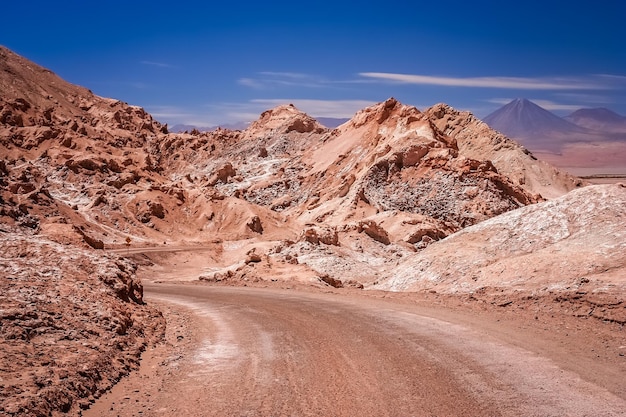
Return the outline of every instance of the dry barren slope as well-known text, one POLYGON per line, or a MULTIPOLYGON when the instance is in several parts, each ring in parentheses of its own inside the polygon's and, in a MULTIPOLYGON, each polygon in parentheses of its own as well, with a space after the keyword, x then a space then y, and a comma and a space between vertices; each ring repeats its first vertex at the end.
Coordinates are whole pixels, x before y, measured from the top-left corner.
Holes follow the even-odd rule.
POLYGON ((137 367, 141 353, 148 345, 158 341, 164 331, 165 323, 159 312, 143 303, 143 289, 135 275, 136 267, 132 262, 89 250, 68 247, 31 234, 1 232, 0 240, 0 414, 8 416, 49 416, 61 412, 76 415, 121 378, 137 367))
POLYGON ((438 104, 425 111, 433 122, 441 131, 456 138, 460 152, 468 157, 479 159, 483 158, 490 160, 499 171, 531 193, 541 194, 545 198, 555 198, 585 184, 580 179, 564 171, 558 169, 544 161, 540 160, 523 146, 491 128, 469 112, 459 111, 444 104, 438 104))
POLYGON ((626 188, 623 184, 590 186, 571 192, 560 198, 512 211, 463 230, 431 245, 423 251, 409 258, 381 279, 378 288, 397 291, 435 290, 439 292, 474 292, 488 287, 508 292, 520 291, 539 293, 553 291, 611 292, 623 295, 626 288, 624 277, 626 265, 626 188))

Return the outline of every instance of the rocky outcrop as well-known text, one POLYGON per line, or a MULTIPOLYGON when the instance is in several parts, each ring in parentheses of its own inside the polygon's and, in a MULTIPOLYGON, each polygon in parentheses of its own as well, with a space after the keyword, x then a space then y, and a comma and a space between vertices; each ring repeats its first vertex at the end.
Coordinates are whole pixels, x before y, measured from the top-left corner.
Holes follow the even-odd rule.
POLYGON ((252 137, 260 137, 285 133, 295 132, 300 133, 323 133, 326 129, 314 119, 306 114, 300 111, 292 104, 278 106, 279 107, 263 112, 258 120, 252 123, 245 131, 246 135, 252 137))
POLYGON ((445 104, 438 104, 424 111, 431 121, 445 134, 455 137, 460 153, 466 157, 480 160, 485 159, 489 160, 501 174, 506 175, 511 181, 531 194, 538 194, 546 198, 555 198, 583 185, 583 181, 542 161, 538 160, 533 154, 521 145, 492 129, 486 124, 475 117, 470 112, 457 110, 445 104))
POLYGON ((246 226, 251 230, 256 233, 261 234, 263 233, 263 228, 260 217, 258 216, 253 216, 246 224, 246 226))
POLYGON ((104 249, 104 243, 100 240, 94 238, 88 235, 82 228, 74 226, 74 230, 78 233, 89 246, 95 249, 104 249))
POLYGON ((256 252, 256 248, 254 248, 249 251, 248 251, 246 255, 245 264, 256 263, 263 261, 261 255, 256 252))
POLYGON ((376 241, 388 246, 391 242, 388 233, 381 227, 375 222, 371 220, 367 220, 359 222, 357 230, 359 233, 363 232, 376 241))
POLYGON ((377 288, 396 291, 434 290, 438 292, 472 292, 484 288, 496 288, 500 291, 529 291, 535 293, 562 290, 585 292, 587 287, 622 292, 626 289, 623 276, 626 265, 626 186, 618 184, 590 186, 567 194, 561 198, 517 209, 453 234, 444 241, 433 243, 421 252, 409 258, 383 276, 377 288))
POLYGON ((310 227, 304 230, 301 235, 301 240, 317 245, 321 243, 321 244, 337 246, 339 245, 339 240, 338 233, 336 228, 322 227, 317 227, 313 226, 315 227, 310 227))
POLYGON ((209 186, 215 186, 218 182, 227 183, 229 178, 235 176, 236 172, 233 167, 231 163, 227 163, 217 170, 211 177, 208 183, 209 186))
POLYGON ((160 314, 143 303, 142 287, 134 275, 136 267, 131 262, 98 252, 73 248, 21 233, 1 233, 0 238, 0 251, 12 262, 0 264, 0 290, 4 296, 0 298, 0 367, 4 384, 0 393, 0 414, 10 416, 26 415, 39 416, 55 415, 61 413, 77 414, 122 377, 138 367, 140 354, 148 345, 156 342, 163 335, 165 323, 160 314))

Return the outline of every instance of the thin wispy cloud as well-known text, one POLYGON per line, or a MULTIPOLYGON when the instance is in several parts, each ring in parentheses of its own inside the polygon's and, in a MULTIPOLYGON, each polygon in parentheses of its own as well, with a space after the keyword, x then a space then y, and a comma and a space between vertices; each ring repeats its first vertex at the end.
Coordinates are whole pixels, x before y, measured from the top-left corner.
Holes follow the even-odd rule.
POLYGON ((288 72, 280 72, 265 71, 256 73, 254 77, 245 77, 237 80, 237 84, 247 87, 260 90, 265 90, 275 89, 281 87, 295 87, 316 88, 327 87, 331 83, 322 77, 311 74, 288 72))
POLYGON ((262 83, 254 79, 250 78, 241 78, 237 80, 237 83, 243 86, 252 88, 257 89, 263 89, 265 85, 262 83))
POLYGON ((626 86, 626 76, 621 75, 605 74, 596 74, 596 76, 604 79, 610 81, 621 84, 625 86, 626 86))
POLYGON ((140 63, 144 65, 157 67, 164 68, 174 68, 176 67, 170 64, 160 62, 148 61, 140 61, 140 63))
POLYGON ((286 72, 280 72, 264 71, 258 73, 261 75, 273 77, 279 77, 295 79, 305 79, 311 78, 315 77, 309 74, 302 73, 286 72))
POLYGON ((392 82, 405 84, 430 85, 453 87, 482 88, 505 89, 532 90, 597 90, 610 88, 607 84, 593 79, 571 78, 562 77, 546 78, 502 77, 447 77, 424 75, 389 73, 371 72, 358 73, 360 76, 387 82, 392 82))
POLYGON ((607 105, 615 102, 612 98, 602 95, 596 94, 574 93, 567 93, 555 93, 554 96, 564 100, 573 101, 581 103, 586 103, 587 106, 592 105, 607 105))

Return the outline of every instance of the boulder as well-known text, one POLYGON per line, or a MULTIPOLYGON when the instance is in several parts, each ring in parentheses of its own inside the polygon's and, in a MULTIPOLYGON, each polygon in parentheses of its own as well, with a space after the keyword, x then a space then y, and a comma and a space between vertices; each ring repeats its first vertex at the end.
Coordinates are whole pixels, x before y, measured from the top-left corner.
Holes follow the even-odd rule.
POLYGON ((358 233, 364 232, 370 237, 375 240, 388 246, 391 242, 388 233, 379 225, 375 221, 369 220, 365 220, 360 222, 359 223, 357 229, 358 233))
POLYGON ((262 234, 263 232, 263 227, 260 218, 257 216, 253 216, 246 224, 246 226, 251 230, 257 233, 262 234))

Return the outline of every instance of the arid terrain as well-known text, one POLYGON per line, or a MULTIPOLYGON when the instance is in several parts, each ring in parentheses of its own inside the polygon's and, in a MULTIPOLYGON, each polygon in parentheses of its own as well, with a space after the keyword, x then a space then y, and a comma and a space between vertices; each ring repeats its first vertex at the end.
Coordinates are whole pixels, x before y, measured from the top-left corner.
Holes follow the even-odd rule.
POLYGON ((0 413, 8 415, 340 415, 624 415, 626 363, 626 187, 620 183, 596 185, 554 167, 468 113, 440 103, 422 111, 392 98, 362 110, 337 128, 329 129, 288 103, 267 111, 245 129, 173 134, 142 109, 116 100, 98 97, 0 46, 0 286, 0 413))

